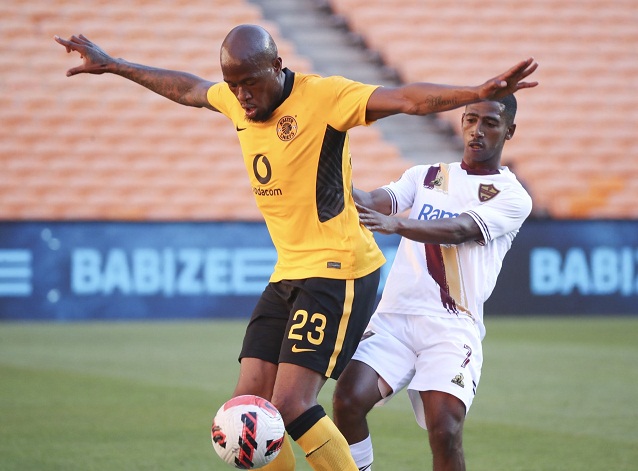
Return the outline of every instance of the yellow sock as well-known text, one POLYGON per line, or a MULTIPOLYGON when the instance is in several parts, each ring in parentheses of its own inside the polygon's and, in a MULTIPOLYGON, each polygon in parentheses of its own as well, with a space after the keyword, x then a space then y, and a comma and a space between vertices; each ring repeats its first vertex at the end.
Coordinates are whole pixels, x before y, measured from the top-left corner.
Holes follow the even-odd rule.
POLYGON ((329 417, 325 416, 318 421, 304 434, 296 440, 306 454, 306 459, 314 471, 359 471, 351 455, 348 443, 335 425, 329 417))
POLYGON ((296 463, 293 449, 292 449, 290 437, 286 434, 280 451, 276 458, 268 464, 260 469, 263 471, 294 471, 296 463))

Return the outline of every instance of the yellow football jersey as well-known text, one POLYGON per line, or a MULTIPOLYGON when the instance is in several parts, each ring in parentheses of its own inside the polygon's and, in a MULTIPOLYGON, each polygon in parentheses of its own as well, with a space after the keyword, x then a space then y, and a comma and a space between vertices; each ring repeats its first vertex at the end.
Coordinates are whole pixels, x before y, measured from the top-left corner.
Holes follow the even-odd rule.
POLYGON ((294 73, 286 69, 285 99, 265 122, 251 122, 246 120, 244 111, 226 83, 220 82, 210 88, 207 96, 211 105, 228 117, 236 127, 245 164, 257 204, 264 218, 278 255, 271 281, 317 277, 349 279, 365 276, 381 266, 385 260, 371 233, 360 224, 352 196, 352 171, 347 130, 355 126, 370 124, 365 121, 366 104, 376 86, 363 84, 340 77, 331 77, 294 73))

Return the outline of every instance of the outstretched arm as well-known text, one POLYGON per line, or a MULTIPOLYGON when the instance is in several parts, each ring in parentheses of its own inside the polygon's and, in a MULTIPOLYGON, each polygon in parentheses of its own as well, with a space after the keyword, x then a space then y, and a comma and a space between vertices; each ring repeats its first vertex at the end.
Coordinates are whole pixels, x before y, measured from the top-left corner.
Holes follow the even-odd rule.
POLYGON ((458 244, 469 241, 482 240, 483 236, 478 225, 473 218, 466 214, 461 214, 457 217, 428 220, 418 220, 392 216, 387 216, 371 209, 357 205, 360 221, 369 230, 385 234, 398 234, 414 241, 433 244, 458 244))
POLYGON ((73 36, 67 40, 55 35, 54 40, 65 47, 68 53, 75 51, 79 53, 83 61, 82 65, 68 70, 67 77, 82 73, 97 74, 110 73, 122 76, 145 87, 154 92, 182 105, 197 107, 204 107, 216 111, 209 103, 206 96, 208 90, 213 83, 189 73, 151 67, 138 64, 130 63, 122 59, 113 58, 99 47, 84 36, 73 36))
POLYGON ((366 119, 372 121, 400 113, 415 115, 423 115, 451 110, 468 104, 483 100, 498 99, 524 88, 531 88, 537 86, 538 82, 528 82, 522 81, 537 69, 538 65, 532 57, 512 67, 507 71, 488 80, 481 85, 472 87, 460 87, 427 83, 414 83, 392 88, 379 87, 373 93, 368 101, 366 119))

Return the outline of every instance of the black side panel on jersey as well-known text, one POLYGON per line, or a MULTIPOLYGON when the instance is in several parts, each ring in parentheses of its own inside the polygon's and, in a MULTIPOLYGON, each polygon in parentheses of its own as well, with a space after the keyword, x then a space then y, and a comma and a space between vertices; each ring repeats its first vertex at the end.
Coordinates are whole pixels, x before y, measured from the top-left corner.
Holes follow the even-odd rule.
POLYGON ((344 194, 342 168, 342 160, 343 152, 346 136, 346 132, 337 131, 337 130, 328 125, 325 134, 320 155, 317 176, 316 200, 319 222, 326 222, 341 213, 344 209, 344 194))

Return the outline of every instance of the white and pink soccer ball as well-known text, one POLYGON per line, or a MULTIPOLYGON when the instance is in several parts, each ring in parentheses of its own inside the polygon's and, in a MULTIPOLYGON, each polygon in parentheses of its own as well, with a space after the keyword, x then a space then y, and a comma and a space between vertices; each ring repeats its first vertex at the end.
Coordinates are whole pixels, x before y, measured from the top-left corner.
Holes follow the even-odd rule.
POLYGON ((238 469, 256 469, 265 466, 277 456, 283 443, 285 428, 282 417, 273 404, 261 397, 250 395, 244 395, 230 399, 219 408, 212 423, 211 436, 213 447, 221 459, 228 464, 238 469))

